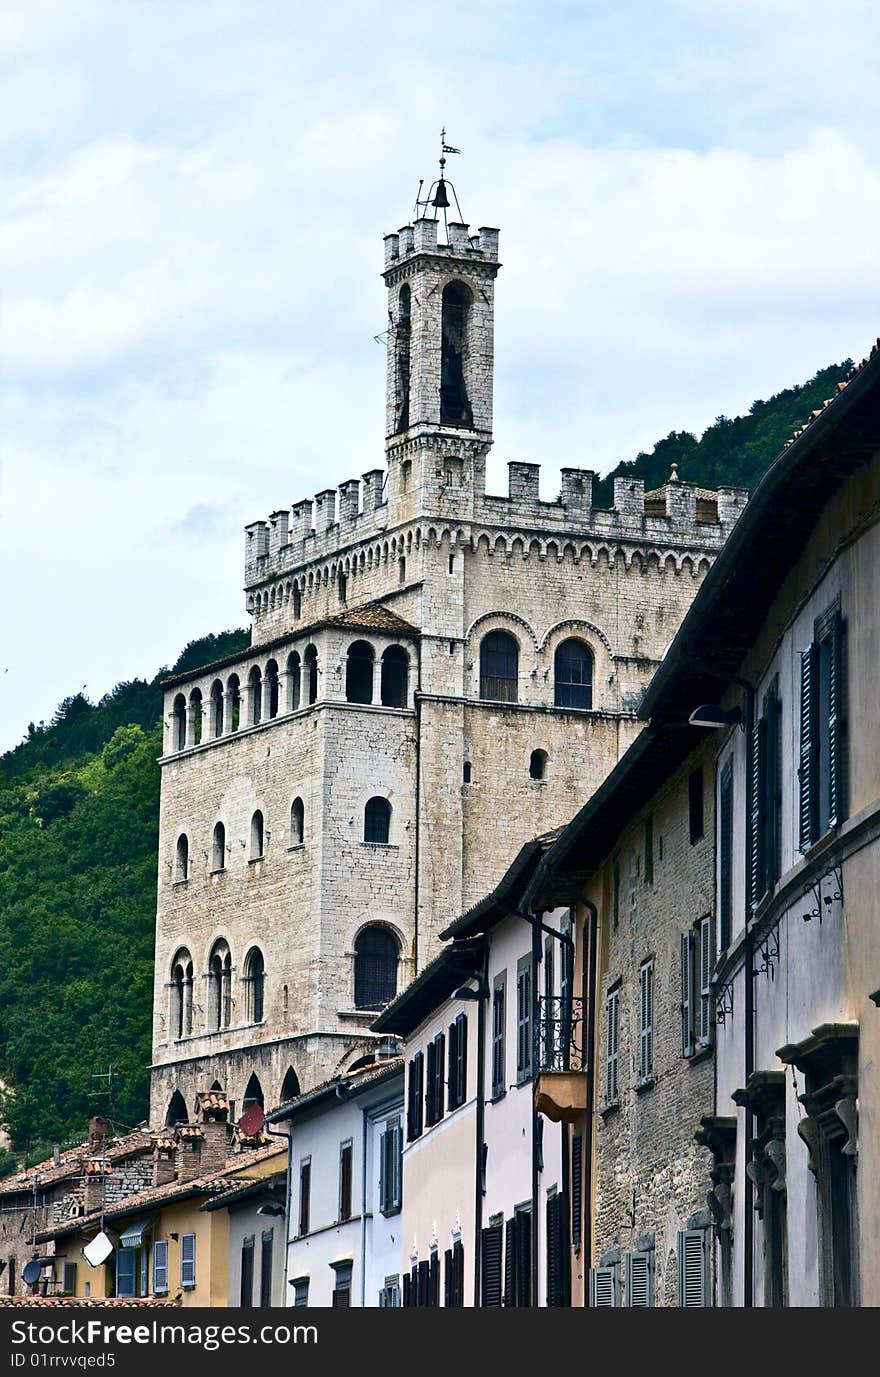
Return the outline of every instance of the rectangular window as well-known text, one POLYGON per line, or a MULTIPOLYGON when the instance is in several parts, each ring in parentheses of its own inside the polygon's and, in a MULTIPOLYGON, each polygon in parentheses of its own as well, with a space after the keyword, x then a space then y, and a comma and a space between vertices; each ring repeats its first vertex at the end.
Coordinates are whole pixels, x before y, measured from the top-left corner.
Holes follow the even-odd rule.
POLYGON ((420 1136, 423 1130, 424 1063, 423 1053, 419 1050, 409 1062, 408 1073, 407 1128, 408 1141, 412 1141, 420 1136))
POLYGON ((183 1233, 180 1240, 181 1247, 180 1256, 180 1284, 182 1288, 193 1288, 196 1283, 196 1233, 183 1233))
POLYGON ((709 1046, 712 1040, 712 1004, 711 983, 713 964, 713 927, 711 915, 707 915, 698 921, 696 929, 697 934, 696 947, 698 959, 699 1001, 698 1019, 695 1031, 697 1045, 701 1049, 709 1046))
POLYGON ((400 1282, 399 1275, 385 1278, 385 1283, 379 1294, 379 1308, 401 1308, 401 1301, 400 1282))
POLYGON ((334 1289, 332 1295, 332 1308, 349 1308, 351 1303, 351 1289, 353 1264, 349 1262, 332 1264, 335 1275, 334 1289))
POLYGON ((619 1005, 620 987, 619 985, 608 992, 606 1000, 606 1084, 605 1101, 606 1107, 616 1105, 619 1101, 618 1067, 619 1063, 619 1005))
POLYGON ((654 839, 653 816, 648 816, 643 823, 644 839, 644 879, 646 884, 653 884, 654 878, 654 839))
POLYGON ((255 1240, 253 1236, 248 1236, 242 1240, 240 1264, 240 1308, 253 1308, 253 1300, 255 1240))
POLYGON ((531 956, 520 960, 517 970, 517 1080, 520 1082, 530 1078, 532 1070, 532 975, 531 956))
POLYGON ((448 1104, 451 1111, 465 1103, 467 1096, 467 1017, 465 1013, 460 1013, 449 1027, 449 1063, 448 1104))
POLYGON ((310 1224, 310 1193, 311 1159, 309 1157, 301 1160, 300 1165, 300 1185, 299 1208, 298 1237, 306 1236, 309 1232, 310 1224))
POLYGON ((799 786, 799 849, 804 853, 827 831, 841 822, 845 815, 844 743, 845 723, 845 679, 844 628, 839 608, 835 607, 815 623, 813 643, 801 654, 801 706, 799 786))
POLYGON ((697 1052, 711 1045, 713 1036, 712 995, 711 984, 714 959, 714 935, 711 915, 706 915, 681 936, 681 979, 682 1057, 692 1057, 697 1052))
POLYGON ((137 1249, 120 1247, 116 1253, 116 1297, 121 1298, 134 1298, 136 1293, 136 1273, 137 1249))
POLYGON ((680 1307, 693 1308, 705 1307, 710 1304, 709 1291, 709 1231, 705 1229, 680 1231, 678 1237, 678 1303, 680 1307))
POLYGON ((720 781, 719 822, 719 942, 721 951, 725 951, 730 944, 732 925, 732 866, 733 844, 733 778, 732 763, 729 759, 722 769, 720 781))
POLYGON ((639 1077, 641 1084, 650 1081, 653 1075, 653 997, 654 971, 653 960, 648 960, 641 965, 639 971, 639 1077))
POLYGON ((428 1045, 425 1099, 425 1109, 426 1123, 430 1126, 436 1123, 442 1118, 444 1109, 445 1036, 442 1032, 437 1034, 428 1045))
POLYGON ((71 1295, 75 1295, 76 1291, 77 1263, 62 1263, 62 1276, 61 1289, 64 1294, 71 1295))
POLYGON ((293 1286, 294 1296, 293 1305, 296 1307, 308 1307, 309 1281, 309 1277, 302 1277, 293 1279, 293 1286))
POLYGON ((506 972, 495 977, 493 988, 492 1023, 492 1098, 497 1099, 506 1092, 506 1063, 505 1040, 506 1010, 505 1011, 506 972))
POLYGON ((166 1240, 156 1240, 153 1245, 153 1290, 156 1295, 168 1294, 168 1244, 166 1240))
POLYGON ((260 1308, 270 1308, 272 1304, 273 1239, 273 1229, 262 1231, 261 1242, 260 1302, 260 1308))
POLYGON ((689 823, 689 839, 692 846, 704 836, 704 786, 702 765, 690 773, 688 781, 689 823))
POLYGON ((380 1211, 386 1216, 400 1210, 402 1201, 402 1132, 399 1118, 388 1120, 379 1140, 380 1170, 380 1211))
POLYGON ((352 1180, 353 1148, 352 1141, 348 1140, 340 1145, 339 1160, 339 1185, 338 1208, 338 1221, 342 1223, 347 1221, 351 1218, 352 1210, 352 1180))

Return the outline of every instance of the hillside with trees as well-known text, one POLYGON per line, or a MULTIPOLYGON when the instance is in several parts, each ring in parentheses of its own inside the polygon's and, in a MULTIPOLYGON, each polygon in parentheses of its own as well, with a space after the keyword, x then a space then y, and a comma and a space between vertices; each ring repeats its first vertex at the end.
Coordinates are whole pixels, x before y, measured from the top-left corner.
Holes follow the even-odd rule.
MULTIPOLYGON (((237 629, 189 643, 171 670, 161 669, 152 681, 122 683, 95 705, 80 693, 63 700, 49 724, 30 725, 22 745, 0 757, 0 1079, 13 1089, 0 1108, 15 1153, 37 1161, 54 1143, 81 1139, 88 1114, 101 1109, 122 1129, 140 1122, 147 1114, 156 877, 162 677, 190 670, 247 647, 250 633, 237 629)), ((719 419, 700 437, 676 431, 596 484, 595 505, 611 506, 614 475, 636 475, 651 489, 664 483, 675 461, 681 478, 707 488, 727 483, 752 488, 791 434, 835 389, 850 367, 849 361, 819 371, 809 382, 753 404, 747 416, 719 419)), ((0 1176, 14 1168, 16 1157, 0 1147, 0 1176)))

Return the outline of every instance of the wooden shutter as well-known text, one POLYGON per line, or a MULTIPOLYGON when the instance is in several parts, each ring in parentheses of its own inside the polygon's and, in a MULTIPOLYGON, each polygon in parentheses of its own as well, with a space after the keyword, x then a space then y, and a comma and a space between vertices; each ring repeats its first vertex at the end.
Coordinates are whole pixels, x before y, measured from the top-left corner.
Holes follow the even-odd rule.
POLYGON ((254 1236, 249 1236, 243 1240, 241 1249, 240 1266, 240 1308, 253 1308, 254 1248, 254 1236))
POLYGON ((708 1046, 711 1041, 712 1028, 711 1017, 712 1002, 711 997, 711 982, 713 963, 713 936, 711 916, 706 915, 699 923, 698 936, 700 984, 699 1040, 701 1047, 708 1046))
POLYGON ((720 789, 719 880, 719 908, 720 930, 719 936, 721 951, 726 950, 730 943, 732 922, 732 857, 733 835, 733 783, 731 762, 727 761, 722 771, 720 789))
POLYGON ((352 1161, 353 1151, 352 1144, 349 1142, 341 1145, 339 1164, 339 1222, 345 1222, 351 1218, 352 1208, 352 1161))
POLYGON ((409 1273, 403 1273, 403 1308, 410 1308, 412 1304, 411 1278, 409 1273))
POLYGON ((516 1305, 522 1307, 532 1306, 533 1301, 532 1288, 533 1284, 532 1273, 531 1230, 532 1221, 530 1212, 522 1209, 514 1215, 516 1260, 515 1269, 516 1305))
POLYGON ((440 1304, 440 1266, 439 1253, 435 1250, 430 1254, 429 1273, 429 1296, 428 1303, 430 1307, 438 1308, 440 1304))
MULTIPOLYGON (((122 1298, 133 1298, 135 1294, 136 1264, 136 1250, 131 1248, 121 1248, 116 1251, 116 1296, 122 1298)), ((183 1271, 180 1278, 183 1284, 183 1271)))
POLYGON ((412 1123, 410 1138, 416 1138, 421 1135, 423 1126, 424 1061, 423 1054, 420 1050, 414 1057, 412 1063, 412 1123))
POLYGON ((695 958, 694 952, 695 934, 691 928, 681 935, 681 978, 682 1000, 681 1006, 682 1028, 682 1056, 688 1058, 694 1055, 695 1050, 694 1029, 695 1022, 694 1013, 694 980, 695 958))
POLYGON ((435 1077, 435 1122, 440 1120, 444 1113, 445 1087, 445 1033, 439 1032, 435 1039, 436 1050, 435 1077))
POLYGON ((500 1223, 484 1227, 481 1234, 481 1305, 487 1308, 500 1308, 502 1301, 502 1261, 503 1231, 500 1223))
POLYGON ((575 1252, 580 1251, 582 1232, 583 1180, 583 1140, 581 1134, 574 1134, 571 1141, 570 1182, 571 1210, 571 1245, 575 1252))
POLYGON ((415 1136, 414 1129, 415 1118, 414 1111, 415 1067, 414 1059, 409 1060, 407 1072, 407 1141, 412 1141, 415 1136))
POLYGON ((461 1240, 456 1240, 453 1245, 452 1253, 453 1263, 453 1304, 457 1307, 463 1307, 464 1303, 464 1248, 461 1240))
POLYGON ((763 830, 764 864, 763 884, 766 890, 772 888, 779 878, 781 866, 782 751, 781 704, 776 681, 764 698, 765 740, 764 781, 764 826, 763 830))
POLYGON ((268 1308, 272 1306, 273 1239, 274 1231, 270 1229, 262 1232, 261 1245, 260 1303, 261 1308, 268 1308))
POLYGON ((457 1102, 459 1106, 465 1103, 467 1096, 467 1042, 468 1022, 467 1015, 463 1013, 457 1017, 456 1024, 458 1030, 457 1037, 457 1102))
POLYGON ((194 1233, 186 1233, 181 1235, 181 1286, 187 1286, 191 1287, 195 1285, 196 1275, 195 1267, 196 1247, 196 1237, 194 1233))
POLYGON ((815 799, 814 795, 816 738, 815 725, 816 673, 817 647, 812 643, 801 655, 800 744, 799 784, 799 849, 805 853, 813 843, 814 837, 815 799))
POLYGON ((590 1288, 589 1303, 592 1308, 609 1308, 618 1306, 618 1295, 617 1274, 615 1266, 607 1266, 590 1269, 590 1288))
POLYGON ((505 1091, 506 1070, 505 1039, 505 1003, 506 985, 500 982, 494 986, 493 1003, 493 1056, 492 1093, 494 1099, 505 1091))
POLYGON ((154 1294, 158 1295, 167 1293, 168 1287, 168 1244, 166 1240, 155 1240, 153 1247, 153 1288, 154 1294))
POLYGON ((564 1249, 564 1197, 557 1194, 548 1198, 546 1204, 546 1286, 547 1290, 546 1303, 548 1307, 560 1307, 566 1305, 565 1269, 568 1264, 564 1249))
POLYGON ((74 1295, 76 1291, 77 1264, 66 1262, 62 1264, 62 1279, 61 1288, 64 1293, 74 1295))
POLYGON ((435 1122, 434 1109, 436 1096, 434 1084, 436 1072, 436 1046, 433 1040, 427 1044, 427 1057, 425 1087, 425 1123, 430 1126, 435 1122))
POLYGON ((679 1306, 689 1308, 708 1306, 708 1230, 683 1230, 678 1234, 678 1264, 679 1306))
POLYGON ((453 1258, 453 1250, 450 1248, 445 1250, 444 1255, 444 1306, 450 1309, 455 1303, 453 1297, 454 1293, 453 1258))
POLYGON ((626 1305, 632 1308, 646 1308, 653 1306, 653 1282, 650 1252, 638 1252, 627 1255, 626 1288, 626 1305))
POLYGON ((310 1159, 301 1162, 300 1169, 300 1196, 299 1219, 299 1236, 304 1236, 308 1234, 310 1225, 310 1159))
POLYGON ((449 1025, 448 1036, 449 1055, 448 1070, 447 1102, 450 1111, 458 1107, 457 1088, 458 1052, 457 1048, 458 1040, 458 1029, 457 1020, 449 1025))
POLYGON ((836 610, 832 617, 829 677, 828 732, 829 766, 829 826, 833 827, 839 824, 845 816, 844 799, 844 739, 845 735, 844 706, 843 626, 840 611, 836 610))
POLYGON ((379 1135, 379 1208, 382 1213, 387 1213, 390 1207, 390 1193, 391 1189, 390 1174, 390 1157, 389 1148, 390 1130, 386 1129, 379 1135))
POLYGON ((389 1147, 392 1169, 391 1175, 392 1189, 391 1208, 396 1209, 402 1208, 402 1130, 399 1123, 394 1125, 390 1133, 390 1143, 389 1147))
POLYGON ((762 718, 754 724, 749 745, 749 836, 747 862, 749 906, 755 908, 764 891, 761 881, 761 873, 763 866, 763 849, 761 833, 762 815, 764 722, 762 718))
POLYGON ((516 1223, 515 1216, 507 1220, 505 1227, 504 1280, 504 1307, 511 1307, 516 1305, 516 1223))
POLYGON ((425 1309, 430 1305, 431 1283, 431 1264, 427 1259, 418 1263, 417 1272, 417 1286, 418 1306, 425 1309))
POLYGON ((606 1009, 607 1022, 606 1037, 606 1104, 618 1103, 618 1054, 619 1032, 619 987, 608 993, 606 1009))
POLYGON ((649 1079, 652 1073, 653 1031, 653 963, 647 961, 639 969, 639 1076, 642 1081, 649 1079))

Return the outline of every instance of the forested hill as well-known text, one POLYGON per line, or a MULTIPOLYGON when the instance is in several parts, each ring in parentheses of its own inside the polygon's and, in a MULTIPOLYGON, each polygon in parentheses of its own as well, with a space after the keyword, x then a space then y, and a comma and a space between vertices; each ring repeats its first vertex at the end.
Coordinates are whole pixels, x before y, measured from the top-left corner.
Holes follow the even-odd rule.
POLYGON ((661 486, 669 476, 672 463, 677 462, 681 479, 706 488, 715 488, 721 485, 741 486, 752 490, 769 464, 778 454, 789 437, 825 399, 832 396, 853 364, 849 359, 821 370, 807 383, 786 389, 765 401, 754 401, 747 415, 731 419, 720 415, 699 440, 689 432, 673 432, 656 444, 650 453, 640 453, 635 460, 623 462, 594 485, 595 506, 610 507, 613 503, 613 479, 624 475, 644 478, 646 492, 661 486))
MULTIPOLYGON (((246 647, 249 632, 237 630, 191 642, 171 670, 162 669, 151 682, 123 683, 95 705, 79 693, 63 701, 49 724, 30 725, 24 743, 0 758, 0 1080, 15 1088, 1 1113, 19 1150, 28 1149, 31 1161, 53 1142, 82 1137, 88 1115, 99 1108, 121 1127, 135 1124, 147 1115, 158 821, 161 679, 167 672, 184 672, 246 647)), ((595 505, 611 506, 613 475, 643 476, 647 490, 662 484, 677 461, 681 478, 709 488, 720 483, 752 487, 798 425, 834 391, 851 364, 847 361, 820 371, 810 382, 754 404, 746 417, 718 419, 700 438, 676 431, 596 485, 595 505)), ((0 1175, 14 1163, 0 1148, 0 1175)))
MULTIPOLYGON (((14 1145, 38 1161, 55 1142, 83 1137, 88 1114, 100 1108, 119 1126, 133 1126, 147 1114, 156 879, 159 770, 155 761, 161 750, 162 678, 170 672, 184 672, 248 646, 249 631, 236 630, 190 642, 173 667, 161 669, 152 681, 123 682, 94 706, 80 693, 62 701, 50 724, 30 725, 24 744, 0 757, 0 1079, 15 1088, 3 1111, 14 1145)), ((0 1177, 13 1169, 14 1157, 0 1149, 0 1177)))

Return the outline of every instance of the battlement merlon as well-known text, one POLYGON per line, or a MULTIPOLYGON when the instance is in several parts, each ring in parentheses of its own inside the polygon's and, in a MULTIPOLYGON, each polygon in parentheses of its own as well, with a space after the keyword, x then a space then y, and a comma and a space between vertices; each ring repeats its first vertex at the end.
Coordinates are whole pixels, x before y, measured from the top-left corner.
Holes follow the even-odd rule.
POLYGON ((539 492, 540 464, 510 460, 507 496, 469 493, 466 487, 439 487, 434 498, 417 509, 386 498, 385 471, 378 468, 293 504, 292 509, 273 512, 269 519, 248 524, 246 531, 245 586, 249 590, 322 559, 330 558, 389 529, 419 521, 453 523, 470 530, 484 522, 494 528, 557 532, 582 537, 638 537, 675 544, 716 545, 725 538, 744 508, 749 494, 746 489, 723 486, 713 492, 675 478, 646 495, 643 480, 628 476, 614 478, 614 507, 607 509, 593 506, 593 489, 596 476, 593 470, 568 467, 561 470, 561 488, 556 500, 542 500, 539 492))
POLYGON ((424 218, 402 227, 399 231, 384 236, 385 262, 385 274, 407 260, 422 254, 427 254, 468 260, 475 263, 484 262, 498 269, 499 229, 492 227, 480 227, 475 235, 469 235, 469 225, 450 221, 447 227, 448 244, 438 243, 438 220, 424 218))

